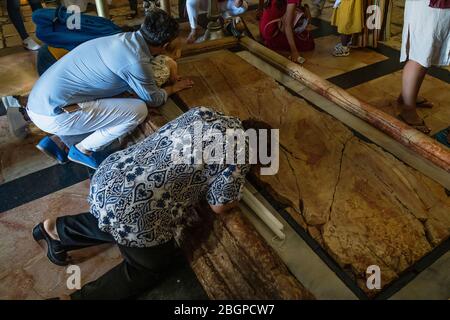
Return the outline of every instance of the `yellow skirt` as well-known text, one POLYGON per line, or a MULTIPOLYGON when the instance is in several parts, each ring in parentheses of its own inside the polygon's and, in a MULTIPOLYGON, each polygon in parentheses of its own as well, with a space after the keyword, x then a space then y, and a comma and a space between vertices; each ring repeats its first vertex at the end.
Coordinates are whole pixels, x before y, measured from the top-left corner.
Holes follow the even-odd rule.
POLYGON ((334 9, 331 21, 332 25, 337 27, 338 33, 348 35, 352 34, 359 33, 363 30, 364 25, 364 21, 363 0, 342 0, 338 8, 334 9))

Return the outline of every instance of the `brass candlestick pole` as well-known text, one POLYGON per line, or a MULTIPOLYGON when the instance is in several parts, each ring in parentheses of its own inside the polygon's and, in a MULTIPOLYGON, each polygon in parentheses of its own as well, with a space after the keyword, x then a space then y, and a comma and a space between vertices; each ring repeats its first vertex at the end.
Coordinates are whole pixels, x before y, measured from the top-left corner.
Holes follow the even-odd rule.
POLYGON ((96 7, 98 16, 109 19, 109 6, 106 0, 95 0, 96 7))
POLYGON ((219 18, 220 18, 220 14, 217 3, 217 0, 208 0, 208 10, 207 17, 209 21, 206 32, 205 33, 199 42, 203 41, 214 40, 219 39, 224 37, 224 35, 222 23, 219 18))

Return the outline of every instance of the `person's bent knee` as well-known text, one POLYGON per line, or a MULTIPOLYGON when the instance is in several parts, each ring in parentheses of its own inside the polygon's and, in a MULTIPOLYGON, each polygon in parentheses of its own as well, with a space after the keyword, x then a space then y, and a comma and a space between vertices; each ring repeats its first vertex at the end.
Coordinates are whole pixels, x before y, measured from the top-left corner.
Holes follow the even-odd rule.
POLYGON ((139 100, 139 102, 135 104, 134 109, 134 116, 131 122, 137 126, 145 120, 148 114, 148 108, 145 102, 139 100))

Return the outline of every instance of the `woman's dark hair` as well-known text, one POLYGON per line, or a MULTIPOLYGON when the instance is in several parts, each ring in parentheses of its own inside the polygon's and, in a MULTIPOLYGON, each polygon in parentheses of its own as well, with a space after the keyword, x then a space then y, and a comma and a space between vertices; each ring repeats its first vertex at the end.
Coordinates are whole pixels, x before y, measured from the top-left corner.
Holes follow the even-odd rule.
POLYGON ((153 46, 162 46, 167 43, 168 43, 177 37, 179 33, 179 26, 178 22, 164 11, 158 8, 154 8, 147 13, 144 21, 141 26, 140 30, 143 36, 148 43, 153 46))
POLYGON ((264 8, 267 8, 271 6, 272 1, 276 1, 276 5, 278 9, 281 9, 286 6, 287 2, 287 0, 266 0, 264 4, 264 8))

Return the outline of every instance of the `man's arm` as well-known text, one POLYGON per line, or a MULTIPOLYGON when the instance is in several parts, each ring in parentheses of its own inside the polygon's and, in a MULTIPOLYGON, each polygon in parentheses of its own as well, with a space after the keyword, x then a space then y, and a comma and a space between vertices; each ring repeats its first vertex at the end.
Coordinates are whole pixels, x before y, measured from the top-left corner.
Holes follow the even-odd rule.
POLYGON ((136 64, 130 65, 121 70, 121 77, 127 82, 130 87, 139 97, 141 99, 146 102, 148 106, 155 107, 163 105, 169 96, 182 90, 192 87, 193 83, 190 79, 185 79, 178 81, 174 84, 163 89, 157 86, 153 76, 153 71, 150 64, 146 63, 145 64, 137 63, 136 64))

